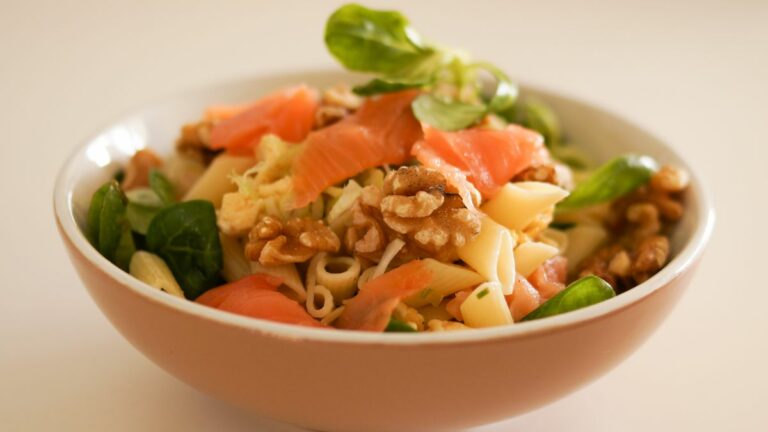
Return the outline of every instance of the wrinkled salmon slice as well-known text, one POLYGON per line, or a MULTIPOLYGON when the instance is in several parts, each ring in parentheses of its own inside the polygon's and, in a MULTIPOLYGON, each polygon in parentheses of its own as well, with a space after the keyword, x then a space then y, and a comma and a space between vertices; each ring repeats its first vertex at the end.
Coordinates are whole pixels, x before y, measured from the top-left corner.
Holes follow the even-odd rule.
POLYGON ((414 260, 367 282, 361 289, 358 294, 347 302, 344 309, 335 324, 339 328, 344 329, 380 332, 385 329, 395 308, 401 300, 422 290, 432 281, 433 273, 421 260, 414 260))
POLYGON ((543 148, 543 140, 538 133, 517 125, 510 125, 501 130, 477 127, 453 132, 442 131, 427 125, 423 125, 424 138, 413 147, 412 152, 418 161, 424 165, 442 171, 463 196, 469 196, 466 192, 466 181, 472 184, 484 198, 491 198, 508 182, 516 175, 531 165, 543 148))
POLYGON ((211 148, 216 149, 226 149, 229 153, 237 155, 253 155, 254 150, 258 145, 262 137, 267 134, 274 134, 286 141, 296 143, 303 141, 314 125, 315 115, 318 105, 318 97, 316 91, 304 85, 300 85, 273 93, 251 104, 245 108, 232 107, 228 109, 224 108, 215 108, 206 115, 216 115, 224 119, 215 125, 211 133, 211 148))
POLYGON ((357 112, 334 124, 309 134, 303 148, 293 165, 294 207, 300 208, 315 200, 326 188, 356 175, 366 169, 386 164, 403 164, 411 158, 410 152, 413 144, 422 137, 421 127, 411 111, 411 102, 419 93, 416 89, 385 94, 367 99, 357 112))
POLYGON ((228 284, 209 290, 196 299, 198 303, 236 314, 278 322, 313 327, 326 327, 313 319, 300 304, 277 291, 277 287, 281 284, 282 279, 262 274, 254 274, 228 284))

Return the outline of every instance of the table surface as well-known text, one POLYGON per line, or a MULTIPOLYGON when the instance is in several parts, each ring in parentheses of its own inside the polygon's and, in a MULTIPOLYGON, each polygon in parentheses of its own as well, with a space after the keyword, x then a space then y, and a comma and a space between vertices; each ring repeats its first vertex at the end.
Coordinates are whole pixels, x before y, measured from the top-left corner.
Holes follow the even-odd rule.
MULTIPOLYGON (((472 430, 610 431, 689 430, 768 430, 768 337, 768 289, 763 268, 768 237, 765 233, 766 202, 764 165, 768 157, 768 1, 529 2, 476 0, 472 2, 366 2, 405 10, 418 29, 438 41, 471 49, 477 58, 491 59, 516 78, 564 92, 607 107, 647 127, 671 143, 697 168, 715 199, 718 217, 714 238, 690 290, 658 332, 628 360, 607 375, 565 399, 527 415, 472 430)), ((104 1, 37 2, 1 0, 0 21, 0 124, 6 136, 0 144, 1 239, 0 262, 4 296, 0 307, 0 429, 11 431, 256 430, 299 431, 294 427, 252 417, 204 395, 169 376, 131 347, 111 326, 89 298, 68 261, 54 226, 50 201, 54 177, 64 159, 85 137, 117 116, 156 99, 210 83, 275 70, 335 65, 321 43, 324 20, 338 2, 178 1, 104 1)))

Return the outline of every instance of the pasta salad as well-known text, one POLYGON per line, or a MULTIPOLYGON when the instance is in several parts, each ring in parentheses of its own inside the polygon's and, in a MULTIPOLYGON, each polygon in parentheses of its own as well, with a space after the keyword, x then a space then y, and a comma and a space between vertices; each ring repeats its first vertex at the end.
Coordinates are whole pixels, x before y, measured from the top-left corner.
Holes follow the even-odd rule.
POLYGON ((447 331, 505 325, 564 313, 609 299, 647 280, 670 260, 670 231, 684 214, 683 200, 689 177, 682 169, 660 165, 649 156, 629 154, 595 167, 567 138, 554 112, 540 100, 519 97, 517 87, 499 67, 471 59, 466 53, 425 42, 400 13, 347 4, 334 12, 327 21, 324 40, 331 54, 347 69, 373 75, 369 82, 353 87, 343 84, 321 90, 300 83, 240 105, 209 106, 199 119, 181 127, 174 154, 163 158, 149 149, 139 150, 119 172, 93 194, 84 231, 99 253, 138 279, 166 293, 236 314, 309 327, 386 332, 447 331))

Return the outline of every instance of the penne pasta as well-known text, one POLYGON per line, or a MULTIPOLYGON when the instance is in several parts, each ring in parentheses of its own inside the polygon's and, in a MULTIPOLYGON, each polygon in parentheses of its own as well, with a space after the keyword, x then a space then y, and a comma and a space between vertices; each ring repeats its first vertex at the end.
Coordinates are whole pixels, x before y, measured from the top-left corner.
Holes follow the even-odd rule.
POLYGON ((458 249, 458 254, 461 259, 488 281, 499 282, 504 295, 509 295, 513 293, 515 278, 515 268, 514 251, 515 241, 510 231, 497 223, 488 216, 484 216, 481 221, 481 231, 475 239, 458 249))
POLYGON ((335 305, 333 295, 328 289, 321 285, 313 285, 307 289, 306 308, 309 314, 315 318, 323 318, 330 314, 334 309, 335 305))
POLYGON ((310 270, 314 272, 317 284, 324 286, 331 292, 336 303, 339 304, 344 300, 354 295, 357 289, 357 281, 361 271, 361 266, 360 261, 354 258, 345 256, 333 257, 323 254, 323 257, 315 265, 314 269, 310 270))
POLYGON ((334 309, 322 318, 320 322, 325 325, 331 325, 341 314, 344 310, 346 306, 340 306, 334 309))
POLYGON ((222 249, 223 260, 222 275, 228 282, 232 282, 252 274, 250 261, 245 257, 243 247, 237 239, 220 233, 219 237, 222 249))
POLYGON ((171 271, 162 258, 154 254, 144 251, 137 251, 132 255, 129 266, 129 273, 136 278, 149 285, 160 290, 181 298, 185 298, 184 293, 174 277, 171 271))
POLYGON ((225 153, 215 158, 203 174, 195 183, 186 194, 182 201, 186 201, 200 199, 209 201, 213 203, 215 208, 220 208, 222 198, 225 193, 235 191, 238 187, 230 180, 230 175, 234 173, 239 174, 243 173, 255 163, 254 158, 232 156, 225 153))
POLYGON ((565 254, 567 259, 568 273, 574 272, 580 263, 594 252, 608 237, 608 232, 601 225, 580 224, 565 231, 568 237, 569 246, 565 254))
POLYGON ((466 299, 461 305, 460 308, 465 324, 470 327, 478 328, 504 325, 513 323, 512 317, 509 307, 501 290, 501 286, 497 283, 493 282, 486 282, 477 287, 466 299))
POLYGON ((502 225, 510 229, 522 231, 541 214, 552 212, 553 205, 568 196, 568 192, 558 186, 541 182, 519 182, 517 183, 507 183, 496 196, 482 206, 481 210, 502 225))
POLYGON ((252 273, 262 273, 278 277, 282 279, 282 284, 291 289, 296 294, 298 301, 304 301, 307 296, 307 292, 305 289, 298 272, 294 264, 285 264, 277 266, 264 266, 256 261, 251 261, 250 264, 252 273))
POLYGON ((548 228, 539 233, 539 240, 542 242, 550 245, 556 247, 561 255, 566 253, 569 244, 569 240, 568 235, 564 231, 552 228, 548 228))
POLYGON ((384 274, 387 270, 392 261, 395 257, 405 245, 404 241, 400 239, 394 239, 388 244, 383 253, 382 257, 371 276, 371 279, 373 279, 384 274))
POLYGON ((429 304, 434 305, 438 305, 444 298, 464 289, 475 287, 487 279, 468 267, 445 263, 429 258, 423 260, 424 264, 432 271, 433 277, 432 281, 426 288, 404 300, 407 305, 418 308, 429 304))
POLYGON ((532 273, 543 263, 550 258, 558 254, 558 248, 542 242, 527 242, 518 246, 514 251, 516 270, 520 275, 527 278, 532 273))

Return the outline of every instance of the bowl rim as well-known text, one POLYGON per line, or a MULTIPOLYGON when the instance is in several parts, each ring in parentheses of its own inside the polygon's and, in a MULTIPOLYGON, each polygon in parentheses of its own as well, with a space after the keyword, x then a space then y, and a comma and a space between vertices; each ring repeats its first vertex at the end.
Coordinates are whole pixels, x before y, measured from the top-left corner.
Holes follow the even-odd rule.
POLYGON ((544 319, 461 332, 382 333, 309 328, 238 315, 201 305, 189 300, 168 295, 136 279, 107 260, 91 245, 75 221, 72 205, 73 190, 67 188, 67 183, 77 162, 86 156, 86 151, 96 139, 112 127, 134 118, 142 111, 148 111, 164 103, 199 93, 209 92, 218 88, 237 86, 282 76, 296 77, 298 83, 310 75, 336 73, 341 77, 345 72, 326 68, 305 68, 285 73, 280 71, 252 74, 245 77, 211 83, 151 101, 110 122, 75 147, 60 169, 55 181, 53 199, 54 215, 61 232, 87 262, 142 298, 178 313, 189 315, 223 325, 281 339, 363 345, 407 346, 420 345, 445 345, 466 344, 524 338, 584 325, 594 320, 617 313, 659 290, 684 274, 699 260, 714 229, 715 213, 710 198, 694 168, 672 147, 645 128, 599 105, 585 102, 562 91, 552 91, 541 86, 520 84, 522 91, 534 91, 539 94, 555 96, 572 103, 593 109, 608 117, 638 129, 660 143, 665 149, 684 164, 690 175, 692 189, 697 198, 697 226, 687 243, 665 267, 645 282, 607 301, 585 308, 544 319))

